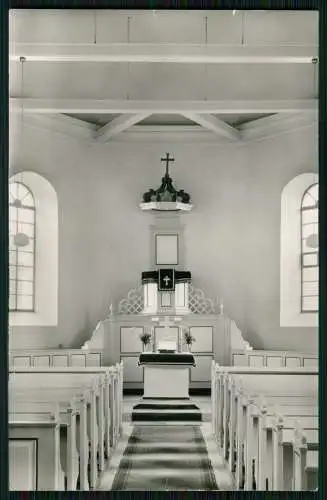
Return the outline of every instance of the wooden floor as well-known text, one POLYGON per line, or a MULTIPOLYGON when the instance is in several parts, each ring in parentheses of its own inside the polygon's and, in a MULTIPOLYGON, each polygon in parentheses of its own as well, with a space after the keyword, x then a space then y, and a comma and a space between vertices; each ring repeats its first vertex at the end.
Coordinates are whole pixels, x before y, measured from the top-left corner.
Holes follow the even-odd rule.
MULTIPOLYGON (((218 488, 224 491, 233 490, 233 480, 222 458, 218 452, 216 444, 211 433, 211 406, 210 397, 206 396, 200 397, 195 396, 191 398, 193 402, 199 406, 202 412, 203 420, 201 427, 202 432, 207 449, 208 455, 216 481, 218 488)), ((101 481, 97 488, 98 491, 107 491, 111 490, 114 480, 130 436, 133 430, 133 426, 131 422, 131 413, 133 406, 142 399, 138 396, 125 396, 123 403, 123 436, 120 441, 116 450, 111 458, 108 468, 102 476, 101 481)), ((192 470, 188 471, 184 469, 180 471, 180 476, 184 477, 192 473, 192 470)), ((175 474, 179 475, 178 471, 172 461, 172 468, 175 474)), ((166 452, 162 458, 167 459, 166 452)), ((146 484, 143 489, 146 490, 146 484)), ((152 485, 151 489, 153 489, 153 480, 152 485)))

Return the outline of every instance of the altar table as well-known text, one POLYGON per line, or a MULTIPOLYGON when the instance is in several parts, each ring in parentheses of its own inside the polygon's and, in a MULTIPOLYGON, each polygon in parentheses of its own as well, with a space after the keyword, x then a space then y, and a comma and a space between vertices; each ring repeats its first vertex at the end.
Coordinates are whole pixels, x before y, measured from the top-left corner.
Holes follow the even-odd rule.
POLYGON ((194 356, 190 353, 141 353, 139 360, 139 365, 144 367, 144 390, 143 399, 189 399, 190 368, 195 366, 194 356))

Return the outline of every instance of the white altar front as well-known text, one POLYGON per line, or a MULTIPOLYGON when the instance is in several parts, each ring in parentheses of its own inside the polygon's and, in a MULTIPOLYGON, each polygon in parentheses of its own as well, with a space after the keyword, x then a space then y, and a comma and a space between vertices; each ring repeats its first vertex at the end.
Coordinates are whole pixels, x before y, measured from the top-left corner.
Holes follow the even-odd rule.
POLYGON ((143 399, 189 399, 190 373, 190 368, 195 365, 193 354, 185 353, 164 354, 156 353, 145 353, 140 356, 139 362, 144 368, 144 390, 143 399))

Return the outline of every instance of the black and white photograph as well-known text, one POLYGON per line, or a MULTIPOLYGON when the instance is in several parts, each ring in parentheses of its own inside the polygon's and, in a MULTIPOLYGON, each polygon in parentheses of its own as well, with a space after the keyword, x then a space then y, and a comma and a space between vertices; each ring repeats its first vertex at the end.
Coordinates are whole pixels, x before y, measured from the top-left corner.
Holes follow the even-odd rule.
POLYGON ((8 459, 10 491, 194 491, 319 492, 319 158, 319 10, 31 9, 9 9, 9 76, 8 289, 8 459))

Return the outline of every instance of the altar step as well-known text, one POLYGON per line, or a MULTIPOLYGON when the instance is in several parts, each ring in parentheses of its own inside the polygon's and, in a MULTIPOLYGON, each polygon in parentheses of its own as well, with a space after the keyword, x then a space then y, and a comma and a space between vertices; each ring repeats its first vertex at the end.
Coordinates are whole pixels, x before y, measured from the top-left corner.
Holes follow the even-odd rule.
POLYGON ((182 402, 170 401, 165 403, 152 401, 150 401, 139 403, 134 406, 132 412, 132 422, 143 423, 151 423, 151 422, 159 424, 175 423, 188 423, 199 424, 202 420, 202 415, 198 406, 188 401, 182 402))

